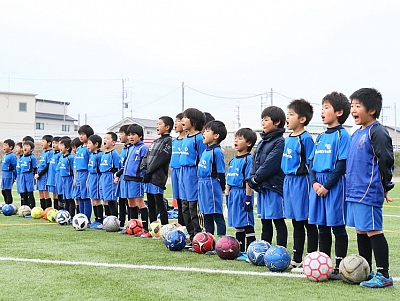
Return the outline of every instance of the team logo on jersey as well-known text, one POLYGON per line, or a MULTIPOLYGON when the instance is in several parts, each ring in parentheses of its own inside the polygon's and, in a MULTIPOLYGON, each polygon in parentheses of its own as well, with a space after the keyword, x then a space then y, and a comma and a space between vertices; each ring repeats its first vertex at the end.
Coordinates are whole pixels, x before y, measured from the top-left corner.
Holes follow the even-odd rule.
POLYGON ((358 149, 364 148, 364 146, 366 138, 366 134, 363 134, 360 138, 359 142, 358 149))
POLYGON ((203 168, 206 169, 207 168, 206 161, 207 160, 201 160, 203 161, 199 162, 198 166, 199 168, 203 168))
POLYGON ((292 158, 291 152, 292 154, 292 149, 288 148, 286 149, 286 153, 283 153, 283 157, 286 157, 290 159, 292 158))
POLYGON ((331 148, 331 144, 325 144, 325 148, 328 150, 332 149, 331 148))

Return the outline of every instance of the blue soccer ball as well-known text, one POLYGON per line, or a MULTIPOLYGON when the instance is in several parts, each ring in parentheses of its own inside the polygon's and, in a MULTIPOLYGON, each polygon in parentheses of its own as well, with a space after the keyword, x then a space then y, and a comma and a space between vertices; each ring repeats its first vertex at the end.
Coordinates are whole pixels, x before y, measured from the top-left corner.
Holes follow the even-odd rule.
POLYGON ((186 236, 182 231, 178 230, 172 230, 167 233, 165 237, 164 242, 167 248, 171 251, 178 251, 183 250, 186 244, 186 236))
POLYGON ((2 211, 5 216, 10 216, 14 214, 14 208, 11 204, 7 204, 2 207, 2 211))
POLYGON ((269 243, 267 241, 261 240, 257 240, 255 241, 254 241, 248 246, 247 251, 247 255, 249 260, 252 264, 257 266, 261 266, 265 265, 264 262, 264 256, 266 251, 271 247, 269 243))
POLYGON ((288 267, 291 261, 291 257, 289 252, 285 247, 276 245, 278 246, 271 246, 267 251, 264 256, 264 260, 265 264, 270 271, 274 272, 278 272, 285 271, 288 267))

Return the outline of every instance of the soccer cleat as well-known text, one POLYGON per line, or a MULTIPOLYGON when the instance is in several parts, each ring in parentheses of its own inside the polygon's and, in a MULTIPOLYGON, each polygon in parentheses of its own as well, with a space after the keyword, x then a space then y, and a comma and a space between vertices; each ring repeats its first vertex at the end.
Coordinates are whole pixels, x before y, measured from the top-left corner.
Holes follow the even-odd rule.
POLYGON ((207 255, 216 255, 217 254, 215 250, 211 250, 209 251, 208 251, 204 254, 207 255))
POLYGON ((194 248, 192 247, 188 247, 190 248, 186 248, 187 251, 192 252, 196 252, 194 248))
POLYGON ((374 271, 371 270, 371 271, 368 276, 366 280, 367 281, 372 280, 370 279, 374 278, 375 274, 374 275, 374 271))
POLYGON ((127 234, 125 227, 124 229, 121 230, 117 233, 122 234, 127 234))
POLYGON ((242 261, 247 261, 248 259, 247 253, 245 252, 239 252, 238 257, 235 258, 235 260, 242 261))
POLYGON ((151 238, 152 236, 149 232, 145 231, 144 230, 143 234, 140 235, 141 238, 151 238))
POLYGON ((339 275, 339 270, 338 268, 334 268, 330 274, 329 277, 330 280, 341 280, 340 273, 339 275))
POLYGON ((369 288, 381 288, 392 287, 393 285, 393 279, 391 276, 388 278, 384 277, 380 272, 377 272, 375 276, 370 280, 367 280, 360 283, 361 288, 362 287, 369 288))
POLYGON ((93 222, 90 226, 87 227, 90 229, 98 229, 99 225, 103 226, 101 225, 103 224, 97 221, 93 222))
POLYGON ((288 270, 289 268, 292 273, 297 273, 299 274, 303 273, 303 264, 302 262, 298 263, 292 260, 290 264, 288 270))

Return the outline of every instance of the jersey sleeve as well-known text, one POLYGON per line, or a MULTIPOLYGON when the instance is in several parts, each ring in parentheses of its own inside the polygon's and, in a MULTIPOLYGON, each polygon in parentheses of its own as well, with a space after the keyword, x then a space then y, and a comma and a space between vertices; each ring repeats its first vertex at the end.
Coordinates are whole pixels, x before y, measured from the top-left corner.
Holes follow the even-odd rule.
POLYGON ((338 148, 338 155, 337 160, 343 160, 347 159, 347 157, 348 151, 350 146, 351 138, 347 131, 348 130, 342 129, 340 131, 340 136, 338 148))
POLYGON ((311 136, 307 136, 302 139, 302 142, 304 146, 306 162, 307 166, 309 163, 310 157, 313 151, 314 147, 314 142, 311 136))
POLYGON ((216 164, 217 173, 221 173, 225 174, 225 165, 224 156, 222 152, 223 151, 220 151, 215 153, 216 157, 215 156, 216 164))

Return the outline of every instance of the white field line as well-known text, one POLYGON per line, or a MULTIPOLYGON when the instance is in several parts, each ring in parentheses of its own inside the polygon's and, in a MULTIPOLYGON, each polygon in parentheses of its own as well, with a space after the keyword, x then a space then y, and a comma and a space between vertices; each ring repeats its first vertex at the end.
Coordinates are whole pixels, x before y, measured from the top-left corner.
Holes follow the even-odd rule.
MULTIPOLYGON (((147 270, 159 270, 170 271, 191 272, 198 273, 221 274, 239 275, 252 276, 266 276, 296 278, 301 278, 305 277, 301 274, 287 273, 261 272, 244 271, 222 270, 205 269, 201 268, 178 267, 164 266, 144 265, 122 264, 118 264, 95 262, 64 261, 57 260, 30 259, 26 258, 0 257, 0 261, 28 262, 35 263, 45 264, 66 265, 70 265, 91 266, 96 267, 115 268, 147 270)), ((393 281, 400 281, 400 277, 393 277, 393 281)))
POLYGON ((385 215, 384 213, 383 217, 389 217, 400 218, 400 215, 385 215))

